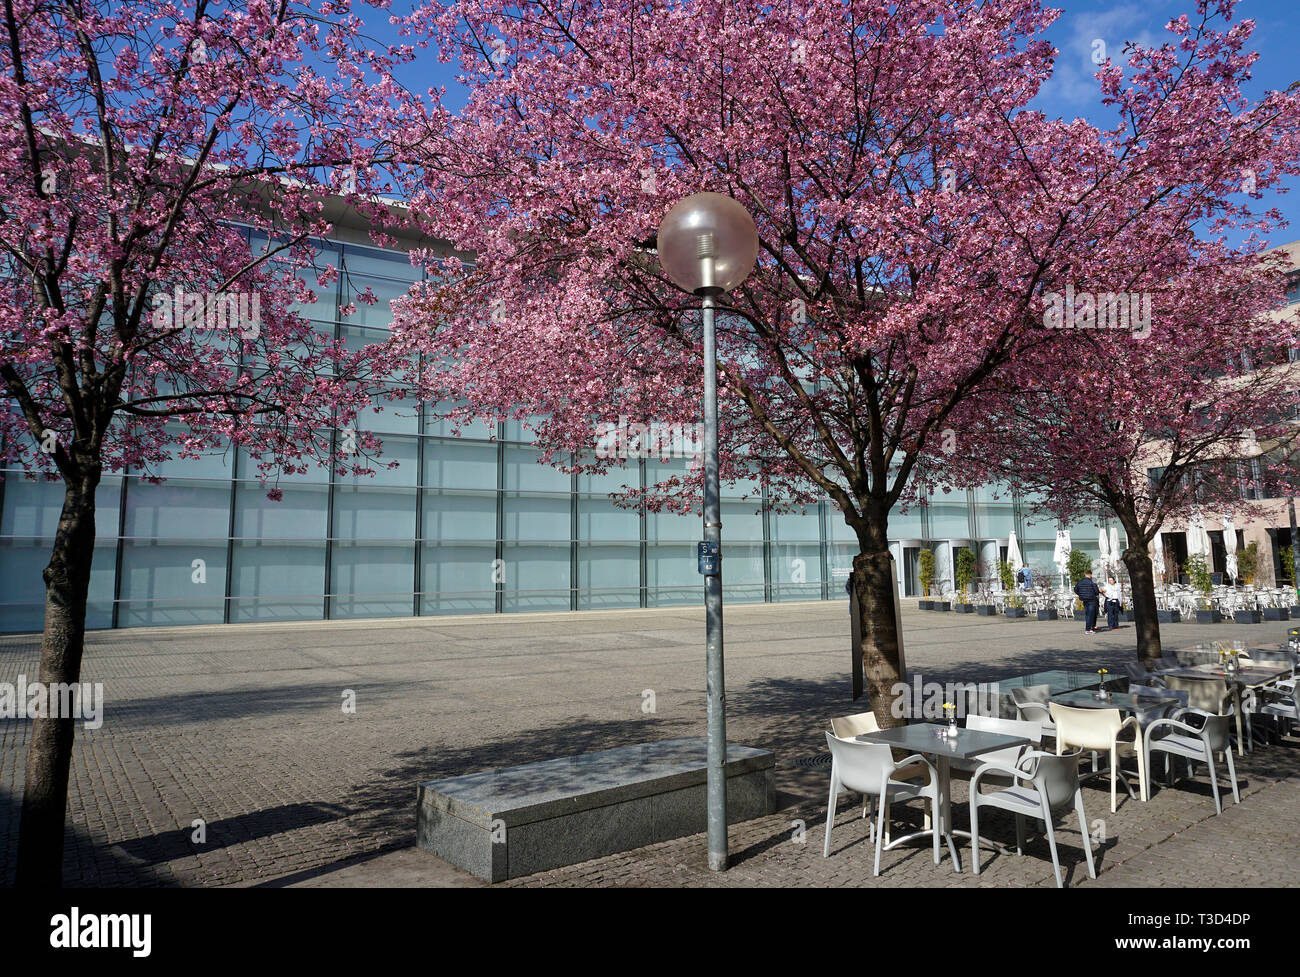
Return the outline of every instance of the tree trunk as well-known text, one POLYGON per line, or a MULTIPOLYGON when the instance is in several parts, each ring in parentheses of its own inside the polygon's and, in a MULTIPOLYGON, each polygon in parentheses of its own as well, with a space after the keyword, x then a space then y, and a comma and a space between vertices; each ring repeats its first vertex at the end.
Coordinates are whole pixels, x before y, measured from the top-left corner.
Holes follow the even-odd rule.
MULTIPOLYGON (((39 678, 47 690, 55 683, 78 683, 84 644, 86 608, 95 540, 95 492, 101 477, 99 466, 87 466, 76 480, 65 480, 65 497, 50 561, 43 575, 47 589, 39 678)), ((74 717, 49 715, 33 719, 27 758, 16 871, 16 886, 27 888, 58 888, 61 883, 67 792, 74 737, 74 717)))
MULTIPOLYGON (((1144 665, 1151 666, 1161 658, 1162 652, 1152 562, 1144 544, 1139 543, 1136 547, 1131 543, 1125 550, 1122 557, 1129 573, 1135 626, 1137 637, 1137 657, 1144 665)), ((1130 541, 1138 538, 1130 534, 1130 541)))
POLYGON ((866 690, 871 708, 881 729, 904 725, 905 718, 894 714, 895 685, 901 682, 900 648, 898 632, 901 623, 896 619, 894 590, 896 582, 887 544, 883 542, 854 556, 852 577, 857 593, 860 616, 861 652, 866 690))

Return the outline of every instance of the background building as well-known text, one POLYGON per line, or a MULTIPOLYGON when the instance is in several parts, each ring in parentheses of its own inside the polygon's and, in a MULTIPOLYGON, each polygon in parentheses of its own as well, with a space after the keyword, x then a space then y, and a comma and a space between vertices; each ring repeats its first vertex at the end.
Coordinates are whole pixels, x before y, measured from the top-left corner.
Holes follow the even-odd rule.
MULTIPOLYGON (((625 483, 654 484, 686 461, 632 460, 625 472, 570 477, 538 462, 521 424, 477 425, 454 436, 445 424, 411 404, 389 405, 358 425, 382 435, 385 457, 400 464, 371 478, 340 478, 325 469, 280 480, 284 500, 271 503, 247 456, 234 451, 196 461, 172 461, 156 471, 167 481, 151 485, 134 472, 104 478, 98 494, 96 549, 87 623, 90 628, 661 606, 700 602, 702 591, 694 547, 701 536, 700 517, 621 510, 608 497, 625 483)), ((729 601, 840 600, 857 541, 829 501, 791 514, 760 511, 761 488, 752 484, 723 489, 724 596, 729 601)), ((919 596, 918 555, 922 546, 935 549, 937 588, 951 590, 954 547, 971 546, 990 577, 1014 527, 1027 564, 1050 575, 1056 523, 1033 517, 1027 501, 989 488, 934 497, 925 505, 891 515, 890 531, 903 596, 919 596)), ((403 253, 371 247, 362 229, 341 221, 336 239, 323 246, 321 261, 342 269, 336 286, 315 287, 317 302, 301 310, 323 330, 357 346, 381 338, 390 323, 389 303, 421 276, 403 253), (339 320, 345 287, 354 293, 369 286, 380 301, 339 320)), ((39 631, 43 622, 43 571, 62 504, 62 486, 6 470, 0 489, 0 632, 39 631)), ((1096 557, 1097 524, 1070 526, 1075 546, 1096 557)))

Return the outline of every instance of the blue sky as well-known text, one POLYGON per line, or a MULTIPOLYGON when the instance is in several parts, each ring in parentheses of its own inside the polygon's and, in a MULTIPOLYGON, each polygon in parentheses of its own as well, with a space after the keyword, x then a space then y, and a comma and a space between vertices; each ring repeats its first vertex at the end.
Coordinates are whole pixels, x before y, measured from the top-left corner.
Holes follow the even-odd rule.
MULTIPOLYGON (((1100 103, 1092 57, 1096 40, 1106 44, 1105 54, 1122 63, 1124 42, 1159 43, 1168 37, 1163 25, 1180 14, 1195 15, 1194 0, 1072 0, 1066 1, 1045 4, 1063 11, 1046 35, 1059 51, 1055 74, 1033 104, 1050 115, 1071 119, 1080 116, 1099 126, 1113 125, 1114 119, 1100 103)), ((1296 54, 1300 5, 1294 0, 1240 0, 1233 19, 1253 19, 1257 25, 1250 45, 1260 54, 1247 94, 1256 99, 1269 89, 1284 89, 1300 77, 1300 60, 1296 54)), ((402 76, 407 85, 419 91, 445 84, 448 106, 455 108, 464 103, 464 90, 455 82, 456 66, 441 64, 430 51, 402 76)), ((1292 181, 1288 194, 1268 193, 1255 206, 1260 209, 1276 205, 1291 223, 1272 240, 1275 245, 1300 238, 1300 181, 1292 181)), ((378 11, 369 10, 365 15, 374 36, 388 40, 394 35, 378 11)), ((395 0, 392 12, 406 12, 404 0, 395 0)))

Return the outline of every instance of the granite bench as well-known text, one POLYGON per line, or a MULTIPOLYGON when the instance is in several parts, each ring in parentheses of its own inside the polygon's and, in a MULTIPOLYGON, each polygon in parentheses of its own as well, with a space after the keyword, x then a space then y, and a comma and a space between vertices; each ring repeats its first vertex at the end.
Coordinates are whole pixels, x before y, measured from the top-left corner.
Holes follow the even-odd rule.
MULTIPOLYGON (((706 741, 702 738, 680 738, 525 764, 420 784, 417 803, 417 841, 420 847, 481 878, 497 882, 693 834, 706 830, 706 741)), ((775 813, 774 753, 728 743, 726 766, 729 824, 775 813)))

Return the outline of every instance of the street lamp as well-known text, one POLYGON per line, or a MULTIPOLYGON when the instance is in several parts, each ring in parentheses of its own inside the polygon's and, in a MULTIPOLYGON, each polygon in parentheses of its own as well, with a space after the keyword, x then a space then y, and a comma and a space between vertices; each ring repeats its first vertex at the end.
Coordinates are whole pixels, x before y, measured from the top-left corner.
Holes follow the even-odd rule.
POLYGON ((724 683, 721 564, 721 533, 717 415, 715 324, 715 297, 740 285, 753 269, 757 257, 758 237, 754 222, 743 206, 728 196, 705 192, 682 199, 667 212, 658 229, 657 246, 660 265, 677 286, 702 298, 704 394, 704 540, 699 547, 699 571, 705 575, 707 687, 707 829, 709 869, 722 872, 727 866, 725 687, 724 683))

